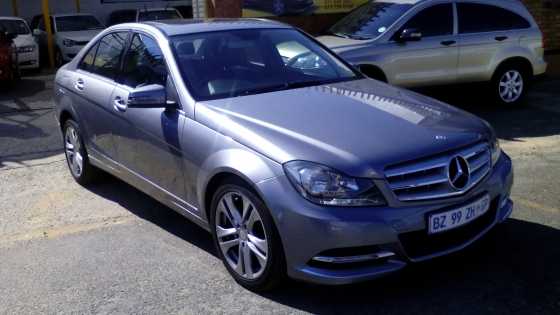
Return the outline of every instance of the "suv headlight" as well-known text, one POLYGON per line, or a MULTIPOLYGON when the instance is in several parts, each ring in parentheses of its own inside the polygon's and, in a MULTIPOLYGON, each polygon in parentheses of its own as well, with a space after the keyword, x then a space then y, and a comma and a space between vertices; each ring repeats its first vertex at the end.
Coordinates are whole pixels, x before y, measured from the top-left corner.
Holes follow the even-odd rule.
POLYGON ((493 166, 496 164, 500 157, 502 152, 499 141, 497 138, 494 138, 492 142, 491 143, 491 148, 492 166, 493 166))
POLYGON ((76 45, 77 44, 74 40, 68 39, 64 39, 63 41, 63 45, 67 47, 71 47, 76 45))
POLYGON ((386 201, 382 194, 371 179, 350 177, 328 167, 315 163, 304 161, 292 161, 284 164, 284 170, 291 182, 303 197, 316 204, 332 206, 379 206, 386 205, 386 201))

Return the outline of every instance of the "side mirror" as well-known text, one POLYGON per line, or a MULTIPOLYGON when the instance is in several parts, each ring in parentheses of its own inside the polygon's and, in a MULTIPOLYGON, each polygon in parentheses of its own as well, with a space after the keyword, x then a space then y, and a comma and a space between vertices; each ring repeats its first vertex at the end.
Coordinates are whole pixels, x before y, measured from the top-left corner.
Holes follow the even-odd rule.
POLYGON ((167 95, 165 86, 155 84, 143 86, 138 88, 129 93, 127 104, 128 108, 165 108, 170 106, 167 103, 167 95))
POLYGON ((7 32, 6 37, 9 41, 13 41, 18 35, 13 33, 8 33, 7 32))
POLYGON ((41 35, 41 31, 38 29, 34 29, 32 32, 33 36, 39 36, 41 35))
POLYGON ((402 30, 398 36, 398 41, 401 42, 420 41, 422 38, 422 34, 418 29, 412 28, 408 28, 410 29, 406 29, 402 30))

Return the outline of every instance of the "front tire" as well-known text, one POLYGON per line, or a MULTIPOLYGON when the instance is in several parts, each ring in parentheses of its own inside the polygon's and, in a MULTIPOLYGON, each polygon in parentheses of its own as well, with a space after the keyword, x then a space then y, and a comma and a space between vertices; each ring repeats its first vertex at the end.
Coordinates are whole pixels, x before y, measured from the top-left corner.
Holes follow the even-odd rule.
POLYGON ((82 185, 90 184, 98 176, 99 170, 90 164, 88 157, 78 124, 72 120, 67 120, 64 125, 63 132, 63 137, 66 160, 71 174, 75 180, 77 182, 82 185))
POLYGON ((218 253, 230 275, 242 286, 253 291, 263 291, 270 290, 278 286, 285 277, 285 259, 279 236, 268 209, 256 194, 251 191, 246 184, 237 180, 232 180, 225 183, 217 190, 212 199, 210 220, 215 244, 218 253))
POLYGON ((526 70, 516 65, 505 65, 496 71, 492 81, 492 88, 494 96, 497 102, 502 105, 511 106, 519 105, 524 99, 529 81, 529 76, 526 70))

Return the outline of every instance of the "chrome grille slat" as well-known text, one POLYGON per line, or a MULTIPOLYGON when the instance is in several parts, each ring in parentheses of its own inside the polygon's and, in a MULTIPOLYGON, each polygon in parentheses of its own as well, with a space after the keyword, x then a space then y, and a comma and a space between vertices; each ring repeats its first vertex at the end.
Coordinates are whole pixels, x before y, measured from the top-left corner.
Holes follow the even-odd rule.
POLYGON ((491 167, 491 154, 487 143, 478 143, 460 149, 418 160, 399 164, 385 168, 385 177, 391 189, 399 201, 414 201, 436 199, 461 195, 475 186, 487 175, 491 167), (458 190, 452 187, 448 179, 448 166, 451 159, 457 156, 461 156, 468 162, 470 171, 470 179, 466 187, 462 190, 458 190))

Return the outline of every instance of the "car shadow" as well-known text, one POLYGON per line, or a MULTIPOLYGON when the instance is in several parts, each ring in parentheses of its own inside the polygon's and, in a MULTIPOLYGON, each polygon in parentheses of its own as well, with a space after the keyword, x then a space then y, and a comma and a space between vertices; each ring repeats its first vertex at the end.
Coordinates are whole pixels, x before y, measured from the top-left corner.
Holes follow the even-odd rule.
POLYGON ((99 182, 92 185, 88 185, 86 188, 99 196, 117 203, 141 219, 148 221, 158 226, 164 230, 217 257, 211 236, 207 231, 173 210, 160 203, 151 197, 132 186, 117 178, 105 173, 99 182))
POLYGON ((489 92, 487 86, 476 84, 425 88, 417 90, 418 92, 447 103, 472 113, 488 121, 495 128, 498 138, 513 141, 523 141, 522 138, 540 137, 560 134, 560 109, 557 105, 560 101, 560 80, 543 80, 534 83, 530 88, 527 96, 523 103, 517 106, 510 107, 496 104, 489 92))
MULTIPOLYGON (((476 314, 495 313, 558 314, 560 306, 560 230, 539 224, 509 218, 504 224, 499 225, 482 239, 463 251, 452 255, 409 266, 399 273, 368 282, 343 286, 323 286, 290 281, 275 291, 260 294, 263 298, 303 311, 320 314, 352 313, 407 314, 421 313, 426 314, 476 314)), ((119 204, 137 216, 154 224, 185 241, 217 257, 211 237, 205 230, 131 186, 107 174, 103 183, 88 187, 93 192, 119 204)))

